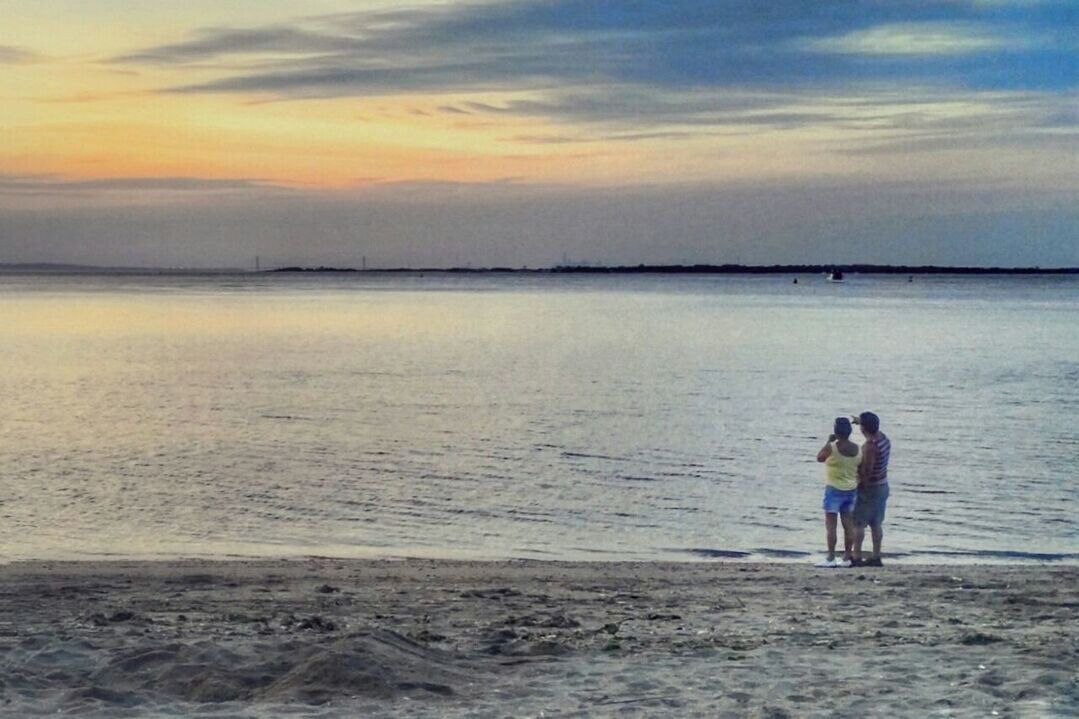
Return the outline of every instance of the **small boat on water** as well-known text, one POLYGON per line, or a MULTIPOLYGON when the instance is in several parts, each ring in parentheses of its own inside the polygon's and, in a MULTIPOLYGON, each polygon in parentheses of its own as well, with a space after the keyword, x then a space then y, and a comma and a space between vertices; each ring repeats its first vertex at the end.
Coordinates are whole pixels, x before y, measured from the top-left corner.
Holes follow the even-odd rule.
POLYGON ((832 269, 828 274, 826 279, 830 282, 844 282, 844 276, 842 271, 837 269, 832 269))

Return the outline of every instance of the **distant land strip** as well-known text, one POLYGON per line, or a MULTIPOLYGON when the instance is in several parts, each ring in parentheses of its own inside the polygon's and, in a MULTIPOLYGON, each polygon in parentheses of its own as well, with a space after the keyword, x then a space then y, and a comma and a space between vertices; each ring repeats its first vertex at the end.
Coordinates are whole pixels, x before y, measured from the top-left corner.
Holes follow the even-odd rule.
POLYGON ((235 268, 119 267, 54 263, 0 263, 0 272, 17 273, 37 273, 198 274, 350 273, 448 273, 471 274, 496 273, 535 274, 823 274, 837 271, 854 274, 901 274, 1006 275, 1079 275, 1079 267, 1009 267, 975 266, 842 264, 785 264, 763 265, 726 264, 630 265, 607 266, 593 265, 559 265, 548 267, 407 267, 367 268, 320 266, 287 266, 262 270, 235 268))
POLYGON ((1079 274, 1079 267, 991 267, 922 265, 918 266, 861 264, 837 265, 743 265, 739 264, 649 265, 640 264, 615 266, 564 265, 542 268, 485 267, 481 268, 414 268, 408 267, 369 269, 329 267, 283 267, 264 271, 273 273, 318 272, 388 272, 411 273, 420 272, 443 273, 547 273, 570 274, 816 274, 836 271, 859 274, 905 274, 1028 275, 1042 274, 1065 275, 1079 274))

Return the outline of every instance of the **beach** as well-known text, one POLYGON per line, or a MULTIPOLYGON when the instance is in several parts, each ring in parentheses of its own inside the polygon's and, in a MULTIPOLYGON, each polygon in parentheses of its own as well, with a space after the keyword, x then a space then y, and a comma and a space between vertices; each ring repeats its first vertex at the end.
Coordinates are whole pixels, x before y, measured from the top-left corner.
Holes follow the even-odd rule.
POLYGON ((16 562, 0 568, 1 712, 3 716, 57 715, 104 716, 656 716, 802 717, 825 716, 965 716, 1064 717, 1079 713, 1079 648, 1075 618, 1079 602, 1079 568, 1068 565, 889 565, 881 568, 823 570, 793 563, 482 562, 306 558, 289 560, 46 562, 16 562))

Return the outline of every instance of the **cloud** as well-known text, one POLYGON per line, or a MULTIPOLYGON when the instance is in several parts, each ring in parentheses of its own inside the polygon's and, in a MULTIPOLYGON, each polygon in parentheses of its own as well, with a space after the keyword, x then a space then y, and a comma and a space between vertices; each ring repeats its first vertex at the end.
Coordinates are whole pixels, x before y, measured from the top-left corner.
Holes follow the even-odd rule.
POLYGON ((540 99, 511 99, 499 104, 468 101, 440 108, 444 112, 478 115, 507 115, 556 118, 578 123, 602 123, 632 127, 674 125, 705 128, 727 125, 769 125, 782 126, 819 123, 833 118, 830 111, 811 111, 804 109, 807 103, 819 101, 803 93, 704 89, 693 91, 658 88, 650 90, 632 85, 610 85, 600 87, 557 90, 547 93, 540 99))
POLYGON ((480 115, 512 114, 565 120, 557 132, 516 134, 503 139, 513 142, 542 145, 596 142, 632 142, 659 139, 690 139, 695 137, 750 134, 765 131, 811 130, 822 135, 817 148, 846 154, 881 154, 891 148, 895 153, 936 144, 946 147, 949 139, 959 145, 984 148, 1014 146, 1049 147, 1068 152, 1077 139, 1075 118, 1079 115, 1079 94, 1051 95, 1033 92, 950 91, 932 87, 869 87, 856 94, 820 94, 809 91, 782 93, 715 91, 690 93, 658 91, 640 98, 632 91, 617 93, 608 88, 592 93, 580 90, 553 94, 545 100, 509 100, 501 104, 467 102, 445 108, 480 115))
POLYGON ((852 156, 893 155, 899 154, 955 152, 991 148, 996 149, 1012 147, 1019 148, 1029 147, 1034 148, 1042 147, 1049 142, 1063 151, 1073 153, 1079 152, 1079 135, 1074 134, 1060 137, 1049 137, 1032 133, 1018 134, 1003 132, 997 134, 982 132, 967 134, 959 134, 952 132, 914 134, 891 140, 848 147, 836 148, 836 152, 852 156))
POLYGON ((803 0, 777 0, 764 4, 740 0, 669 0, 663 3, 598 3, 593 0, 522 0, 513 2, 470 3, 387 11, 367 11, 298 20, 296 27, 208 28, 181 42, 145 48, 114 58, 114 62, 175 65, 213 63, 226 74, 174 88, 173 92, 262 94, 294 98, 492 91, 549 91, 555 88, 597 86, 679 89, 838 87, 860 82, 932 82, 960 87, 1037 84, 1041 87, 1073 87, 1075 47, 1066 30, 1076 19, 1066 0, 1029 7, 937 0, 914 3, 808 3, 803 0), (254 54, 261 58, 256 67, 229 65, 254 54), (1009 64, 996 63, 1006 51, 1009 64))
POLYGON ((191 40, 153 47, 114 58, 114 62, 145 64, 179 64, 191 62, 202 62, 226 55, 232 56, 256 53, 271 53, 277 55, 306 55, 346 51, 354 46, 356 40, 346 37, 338 37, 300 30, 289 27, 273 26, 253 29, 216 29, 199 31, 191 40))
POLYGON ((89 192, 146 193, 212 193, 280 189, 271 183, 259 180, 238 178, 233 179, 187 177, 130 177, 75 179, 51 175, 10 175, 0 174, 0 194, 54 195, 89 192))
POLYGON ((811 40, 806 46, 809 50, 830 53, 846 53, 864 55, 898 55, 921 56, 982 54, 1000 51, 1019 51, 1029 49, 1037 44, 1037 38, 1009 37, 996 34, 987 27, 974 25, 932 22, 928 23, 901 23, 881 26, 855 31, 841 36, 811 40))
POLYGON ((456 116, 524 117, 560 124, 554 131, 508 133, 507 140, 525 144, 564 144, 600 141, 627 142, 724 134, 815 129, 842 133, 847 151, 925 146, 951 136, 966 142, 1010 134, 1020 142, 1051 144, 1061 139, 1043 130, 1045 114, 1069 114, 1076 87, 1075 11, 1069 0, 1014 3, 953 0, 920 0, 916 3, 769 1, 734 0, 601 3, 594 0, 517 0, 444 4, 300 18, 290 25, 205 28, 175 42, 142 48, 113 59, 114 66, 168 66, 186 69, 191 81, 163 90, 181 94, 239 94, 250 101, 409 95, 417 111, 456 116), (1042 107, 1020 108, 1008 98, 1039 93, 1042 107), (911 127, 911 122, 933 122, 935 127, 911 127), (428 108, 415 97, 431 96, 428 108))
POLYGON ((6 209, 0 204, 0 262, 79 262, 110 265, 200 266, 251 266, 257 254, 263 266, 295 264, 358 266, 365 255, 370 266, 551 265, 565 252, 575 259, 620 264, 684 262, 811 263, 834 262, 1079 265, 1079 225, 1074 192, 1031 193, 1023 187, 958 188, 949 183, 886 183, 858 182, 764 183, 595 188, 539 186, 522 183, 413 183, 334 193, 244 194, 237 199, 134 206, 105 205, 6 209))
POLYGON ((651 132, 594 134, 582 134, 577 136, 563 135, 516 135, 502 139, 511 142, 525 144, 545 145, 576 144, 602 141, 607 142, 632 142, 654 140, 687 139, 704 134, 699 132, 683 131, 655 131, 651 132))
POLYGON ((844 136, 844 152, 880 152, 943 142, 951 135, 966 142, 1010 134, 1020 142, 1051 144, 1061 141, 1042 129, 1043 116, 1054 110, 1066 113, 1076 86, 1075 12, 1066 0, 1019 4, 952 0, 921 0, 917 3, 772 1, 766 4, 740 0, 598 3, 593 0, 518 0, 445 4, 300 18, 290 25, 205 28, 175 42, 135 50, 113 60, 114 66, 167 66, 185 68, 192 80, 165 92, 238 94, 252 101, 409 95, 416 112, 464 117, 522 117, 560 124, 554 131, 508 133, 504 141, 536 145, 638 141, 808 129, 833 131, 844 136), (1037 91, 1045 108, 1015 109, 1005 95, 1025 96, 1037 91), (982 107, 991 102, 1003 108, 992 117, 982 107), (934 128, 908 126, 916 120, 935 122, 934 128), (426 108, 416 96, 432 97, 426 108))
POLYGON ((43 57, 38 53, 23 47, 4 45, 0 45, 0 64, 29 64, 42 61, 43 57))

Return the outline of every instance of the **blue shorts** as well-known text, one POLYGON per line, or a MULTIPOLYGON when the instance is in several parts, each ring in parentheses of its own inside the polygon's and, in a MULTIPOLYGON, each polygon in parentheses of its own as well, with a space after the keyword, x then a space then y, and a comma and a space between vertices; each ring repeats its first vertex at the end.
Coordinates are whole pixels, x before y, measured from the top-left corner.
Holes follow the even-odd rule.
POLYGON ((877 527, 883 523, 885 517, 887 501, 889 496, 889 484, 885 482, 880 484, 864 487, 858 490, 858 495, 854 513, 854 520, 857 525, 862 527, 866 526, 877 527))
POLYGON ((823 501, 823 509, 826 513, 845 514, 852 512, 854 508, 857 495, 857 489, 845 491, 837 489, 829 485, 826 485, 823 501))

